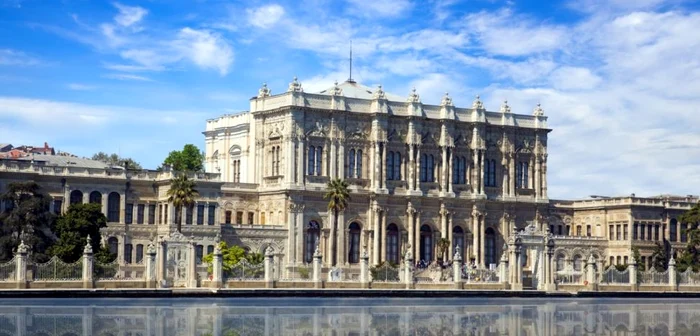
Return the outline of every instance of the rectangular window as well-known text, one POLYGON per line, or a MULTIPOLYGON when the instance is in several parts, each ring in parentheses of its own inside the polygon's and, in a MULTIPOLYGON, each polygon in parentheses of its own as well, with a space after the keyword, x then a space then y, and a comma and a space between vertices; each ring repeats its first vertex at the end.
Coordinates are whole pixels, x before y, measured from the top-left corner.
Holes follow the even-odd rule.
POLYGON ((616 240, 622 240, 621 225, 617 225, 616 227, 617 229, 617 233, 616 240))
POLYGON ((156 205, 154 204, 149 204, 149 205, 148 224, 152 225, 155 224, 156 209, 156 205))
POLYGON ((136 223, 139 224, 144 224, 144 219, 145 205, 143 204, 138 204, 137 207, 137 218, 136 223))
POLYGON ((159 224, 163 224, 163 206, 164 205, 160 204, 158 206, 158 215, 159 213, 158 222, 159 224))
POLYGON ((645 226, 641 224, 639 225, 640 229, 640 240, 645 240, 645 231, 646 233, 645 226))
POLYGON ((653 240, 652 231, 653 228, 652 225, 647 225, 647 240, 653 240))
POLYGON ((199 225, 203 225, 204 223, 205 209, 205 205, 203 204, 198 204, 197 207, 197 215, 196 224, 199 225))
POLYGON ((615 240, 615 238, 614 225, 610 225, 609 228, 609 234, 610 240, 615 240))
POLYGON ((216 208, 214 205, 210 205, 208 208, 208 225, 214 225, 215 223, 215 212, 216 208))
POLYGON ((143 245, 141 244, 137 244, 136 247, 136 263, 138 264, 142 262, 143 260, 143 245))
POLYGON ((586 231, 587 230, 586 234, 589 238, 592 234, 592 229, 590 225, 587 225, 586 231))
POLYGON ((249 212, 248 215, 248 224, 254 224, 254 212, 249 212))
POLYGON ((686 224, 681 224, 680 229, 681 227, 681 242, 687 242, 687 233, 688 225, 686 224))
POLYGON ((638 224, 634 224, 633 229, 633 240, 637 240, 638 238, 638 224))
POLYGON ((128 224, 132 224, 133 222, 133 204, 129 203, 130 204, 126 204, 125 215, 125 223, 128 224))
POLYGON ((132 252, 133 248, 131 244, 125 244, 124 249, 124 259, 125 263, 130 264, 132 263, 132 252))
POLYGON ((582 234, 582 227, 579 225, 577 225, 576 228, 576 236, 581 236, 582 234))
POLYGON ((193 221, 193 213, 194 207, 192 206, 188 206, 186 209, 186 217, 185 221, 186 225, 192 225, 193 221))
POLYGON ((236 224, 243 224, 243 212, 241 211, 237 211, 236 214, 236 224))
POLYGON ((213 254, 214 250, 214 245, 210 245, 208 246, 207 247, 207 255, 212 254, 213 254))
POLYGON ((659 240, 660 230, 660 229, 659 225, 655 225, 654 228, 654 237, 656 238, 653 238, 657 241, 659 240))
POLYGON ((62 204, 62 200, 54 200, 53 204, 54 206, 54 213, 58 215, 62 214, 61 213, 62 204))
POLYGON ((623 240, 627 241, 628 239, 628 225, 623 225, 623 240))
POLYGON ((164 206, 164 214, 163 219, 164 217, 164 223, 168 223, 168 206, 166 203, 164 206))
POLYGON ((202 264, 203 255, 204 249, 203 245, 196 245, 196 264, 202 264))
POLYGON ((231 224, 232 216, 232 211, 225 211, 225 224, 231 224))

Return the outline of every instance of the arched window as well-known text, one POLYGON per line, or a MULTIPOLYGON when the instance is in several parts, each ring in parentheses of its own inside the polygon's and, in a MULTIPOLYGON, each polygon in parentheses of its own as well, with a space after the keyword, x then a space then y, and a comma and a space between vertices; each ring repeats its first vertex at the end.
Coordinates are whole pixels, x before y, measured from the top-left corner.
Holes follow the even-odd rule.
POLYGON ((70 201, 69 205, 77 204, 81 204, 83 201, 83 193, 79 190, 72 190, 70 194, 70 201))
POLYGON ((582 271, 582 257, 579 255, 575 255, 573 259, 573 266, 575 271, 582 271))
POLYGON ((316 147, 316 163, 315 172, 317 176, 321 176, 322 172, 322 159, 323 149, 321 146, 317 146, 319 147, 316 147))
POLYGON ((362 173, 362 160, 363 162, 362 150, 357 150, 356 159, 356 177, 358 178, 362 178, 363 174, 362 173))
POLYGON ((308 152, 308 161, 307 174, 310 175, 315 175, 315 168, 314 170, 316 153, 315 147, 311 146, 310 145, 308 152))
POLYGON ((305 232, 304 238, 305 242, 304 249, 304 263, 311 263, 313 260, 313 255, 315 251, 317 245, 319 241, 320 230, 320 226, 318 222, 314 221, 310 221, 307 225, 305 232))
POLYGON ((118 239, 115 237, 109 237, 107 241, 108 249, 110 253, 110 254, 117 255, 118 253, 118 239))
POLYGON ((495 232, 493 228, 488 228, 485 232, 484 249, 485 256, 484 257, 487 268, 490 264, 497 264, 496 255, 496 236, 495 232))
POLYGON ((400 152, 395 152, 394 161, 394 180, 401 180, 401 156, 400 152))
POLYGON ((350 178, 354 178, 355 176, 355 150, 351 149, 348 154, 348 177, 350 178))
POLYGON ((421 165, 420 172, 420 181, 422 182, 426 182, 427 180, 427 154, 423 154, 421 157, 420 162, 420 167, 421 165))
POLYGON ((453 249, 452 253, 447 257, 451 260, 454 256, 455 252, 457 249, 457 247, 459 247, 460 255, 463 261, 464 259, 465 248, 464 239, 464 232, 462 228, 458 226, 454 226, 453 229, 452 238, 453 236, 453 249))
POLYGON ((677 219, 673 218, 675 219, 671 219, 669 229, 669 240, 672 242, 676 242, 677 240, 677 231, 678 223, 677 219))
POLYGON ((102 195, 101 193, 97 191, 94 191, 90 193, 89 198, 89 203, 93 203, 100 204, 102 203, 102 195))
POLYGON ((387 176, 387 180, 394 180, 394 152, 390 150, 387 154, 386 160, 386 164, 387 170, 386 168, 387 176))
POLYGON ((399 262, 399 231, 397 225, 392 223, 387 227, 386 234, 386 261, 391 263, 398 264, 399 262))
POLYGON ((432 229, 427 225, 423 225, 420 229, 420 260, 426 262, 431 262, 433 259, 433 236, 432 229))
POLYGON ((349 225, 349 237, 348 242, 349 246, 348 251, 348 259, 349 263, 359 263, 360 255, 360 237, 361 229, 359 223, 354 222, 349 225))
POLYGON ((107 218, 108 222, 120 222, 120 195, 116 192, 111 192, 108 197, 108 207, 107 205, 108 211, 107 218))
POLYGON ((565 257, 563 254, 559 254, 556 256, 555 267, 555 271, 560 271, 564 270, 565 266, 565 257))

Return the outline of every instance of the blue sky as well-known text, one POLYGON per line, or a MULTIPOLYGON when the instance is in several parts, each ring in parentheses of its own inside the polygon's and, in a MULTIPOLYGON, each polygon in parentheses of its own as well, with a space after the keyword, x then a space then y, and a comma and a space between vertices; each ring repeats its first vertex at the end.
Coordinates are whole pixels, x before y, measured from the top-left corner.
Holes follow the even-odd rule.
POLYGON ((454 0, 362 0, 232 1, 208 0, 176 1, 0 0, 0 142, 41 145, 45 140, 57 148, 85 157, 102 150, 132 157, 147 167, 155 168, 170 151, 190 142, 202 147, 205 119, 245 110, 263 81, 275 92, 283 91, 296 75, 306 91, 318 91, 347 78, 349 40, 353 40, 355 79, 369 86, 382 84, 386 91, 405 96, 415 86, 424 103, 436 104, 447 90, 458 106, 466 106, 480 93, 488 110, 496 110, 505 98, 515 113, 529 114, 540 101, 552 127, 549 140, 549 193, 552 198, 578 198, 593 194, 607 195, 697 194, 700 182, 700 60, 700 7, 696 2, 677 0, 540 1, 454 0))

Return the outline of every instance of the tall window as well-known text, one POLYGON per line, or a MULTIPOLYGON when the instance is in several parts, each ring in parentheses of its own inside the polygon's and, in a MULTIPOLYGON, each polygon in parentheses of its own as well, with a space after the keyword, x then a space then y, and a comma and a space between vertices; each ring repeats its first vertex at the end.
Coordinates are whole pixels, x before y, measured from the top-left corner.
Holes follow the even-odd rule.
POLYGON ((497 263, 496 258, 496 236, 495 232, 493 228, 488 228, 485 233, 484 247, 485 249, 485 262, 487 266, 491 264, 497 263))
POLYGON ((310 175, 315 175, 316 150, 314 146, 310 146, 308 152, 308 161, 307 174, 310 175))
POLYGON ((133 248, 132 244, 125 244, 124 247, 125 251, 124 252, 124 259, 125 263, 130 264, 132 263, 132 256, 133 248))
POLYGON ((144 247, 142 244, 137 244, 136 247, 136 262, 137 264, 142 262, 143 261, 143 257, 144 247))
POLYGON ((260 224, 263 224, 263 226, 266 222, 265 212, 261 212, 260 215, 260 224))
POLYGON ((461 258, 462 256, 462 260, 464 260, 465 247, 464 246, 464 233, 462 228, 456 225, 453 229, 453 235, 452 233, 453 241, 453 249, 454 249, 448 257, 450 259, 452 259, 454 255, 457 248, 458 247, 459 247, 460 253, 461 258))
POLYGON ((386 161, 386 169, 387 175, 386 179, 389 180, 394 180, 394 152, 390 150, 387 154, 386 161))
POLYGON ((316 147, 316 159, 315 172, 317 176, 321 176, 322 174, 322 159, 323 149, 321 146, 317 146, 319 147, 316 147))
POLYGON ((215 213, 216 209, 215 205, 210 205, 208 208, 208 225, 214 225, 215 223, 215 213))
POLYGON ((397 151, 394 156, 394 160, 393 173, 394 180, 401 180, 401 153, 397 151))
POLYGON ((678 223, 676 219, 674 218, 675 219, 671 219, 670 223, 669 232, 669 240, 672 242, 676 242, 677 240, 677 231, 678 223))
POLYGON ((198 225, 202 225, 204 224, 205 206, 204 204, 197 204, 197 215, 196 224, 198 225))
POLYGON ((423 154, 421 160, 421 182, 435 182, 435 177, 434 156, 431 154, 423 154))
POLYGON ((576 228, 576 236, 581 236, 582 234, 582 227, 581 225, 577 225, 576 228))
POLYGON ((187 206, 185 209, 185 223, 186 225, 190 225, 193 224, 193 218, 194 206, 187 206))
POLYGON ((61 213, 61 210, 63 201, 61 200, 54 200, 53 203, 54 209, 54 213, 58 215, 62 214, 61 213))
POLYGON ((89 198, 89 203, 93 203, 100 204, 102 203, 102 195, 101 193, 97 191, 94 191, 90 193, 89 198))
POLYGON ((280 175, 279 169, 280 163, 280 153, 281 149, 280 146, 273 146, 271 150, 272 164, 271 170, 271 174, 272 176, 276 176, 280 175))
POLYGON ((453 184, 466 184, 466 165, 467 159, 463 156, 458 156, 454 158, 453 167, 453 184))
POLYGON ((128 224, 132 224, 133 222, 133 204, 129 203, 130 204, 126 204, 125 215, 125 223, 128 224))
POLYGON ((660 232, 660 227, 659 225, 655 225, 654 228, 654 240, 658 241, 659 240, 660 232))
POLYGON ((149 204, 149 205, 148 224, 152 224, 151 225, 155 224, 156 209, 156 205, 154 204, 149 204))
POLYGON ((587 225, 586 230, 586 236, 590 237, 591 235, 592 237, 592 229, 591 225, 587 225))
POLYGON ((207 252, 206 250, 207 255, 212 254, 213 254, 215 246, 213 245, 208 245, 207 248, 207 252))
POLYGON ((109 237, 107 243, 108 243, 108 247, 110 254, 112 254, 117 255, 118 251, 118 239, 115 237, 109 237))
POLYGON ((202 245, 196 245, 196 264, 202 264, 202 260, 204 255, 204 246, 202 245))
POLYGON ((420 174, 420 181, 422 182, 426 182, 427 180, 427 155, 425 154, 423 154, 420 159, 420 167, 421 165, 420 174))
POLYGON ((617 233, 616 240, 622 240, 622 234, 621 225, 617 225, 616 227, 617 229, 617 233))
POLYGON ((78 204, 82 203, 83 201, 83 193, 79 190, 72 190, 70 194, 70 201, 69 205, 78 204))
POLYGON ((582 257, 579 255, 575 255, 573 259, 574 269, 576 271, 581 271, 582 269, 582 257))
POLYGON ((136 223, 139 224, 144 224, 144 220, 145 204, 138 204, 137 207, 137 218, 136 223))
POLYGON ((231 224, 232 222, 232 211, 228 210, 229 211, 225 211, 225 224, 231 224))
POLYGON ((565 256, 561 254, 559 254, 556 256, 555 267, 555 271, 560 271, 564 270, 565 264, 565 256))
POLYGON ((240 183, 240 160, 233 160, 232 166, 233 170, 233 182, 236 183, 240 183))
POLYGON ((484 164, 484 185, 490 187, 496 187, 496 161, 492 159, 493 160, 486 160, 484 164))
POLYGON ((615 240, 615 232, 614 227, 615 227, 614 225, 610 225, 609 228, 609 234, 610 240, 615 240))
POLYGON ((237 211, 236 214, 236 224, 243 224, 243 212, 241 211, 237 211))
POLYGON ((363 161, 362 150, 357 150, 356 157, 356 168, 355 177, 358 178, 362 178, 363 161))
POLYGON ((349 225, 348 254, 348 259, 349 263, 359 263, 360 251, 360 235, 361 229, 359 223, 354 222, 349 225))
POLYGON ((642 240, 645 240, 645 231, 646 233, 645 226, 642 224, 639 225, 640 231, 640 238, 638 239, 642 240))
POLYGON ((356 177, 355 176, 355 154, 356 154, 354 149, 350 149, 348 153, 348 170, 347 177, 352 178, 356 177))
POLYGON ((517 167, 517 171, 516 182, 518 188, 528 188, 528 180, 529 164, 526 162, 519 162, 517 167))
POLYGON ((681 242, 687 242, 687 233, 688 225, 683 223, 680 225, 681 231, 681 242))
POLYGON ((115 192, 111 192, 108 197, 108 211, 107 218, 109 222, 119 222, 120 200, 120 195, 115 192))
POLYGON ((652 225, 647 225, 647 239, 649 240, 653 240, 652 231, 653 228, 652 225))
POLYGON ((397 225, 392 223, 387 227, 386 246, 386 260, 391 263, 398 264, 399 260, 399 233, 397 225))
POLYGON ((420 229, 420 260, 426 262, 431 262, 433 259, 433 236, 432 229, 427 225, 423 225, 420 229))
POLYGON ((633 240, 637 240, 638 238, 638 224, 635 223, 633 226, 632 238, 633 240))
POLYGON ((254 212, 249 212, 248 215, 248 224, 254 224, 254 212))
POLYGON ((315 251, 317 245, 319 241, 320 229, 320 225, 315 221, 310 221, 307 225, 305 232, 304 238, 305 242, 304 261, 306 263, 311 263, 313 260, 313 255, 315 251))
POLYGON ((628 240, 628 225, 623 225, 623 240, 628 240))

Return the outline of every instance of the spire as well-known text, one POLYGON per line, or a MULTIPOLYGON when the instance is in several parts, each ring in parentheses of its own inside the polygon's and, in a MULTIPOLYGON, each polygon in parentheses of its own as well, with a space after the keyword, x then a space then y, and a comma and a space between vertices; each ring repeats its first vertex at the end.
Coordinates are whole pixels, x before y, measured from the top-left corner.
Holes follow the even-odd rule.
POLYGON ((352 40, 350 40, 350 44, 349 63, 349 77, 347 81, 348 82, 353 83, 355 82, 352 77, 352 40))

